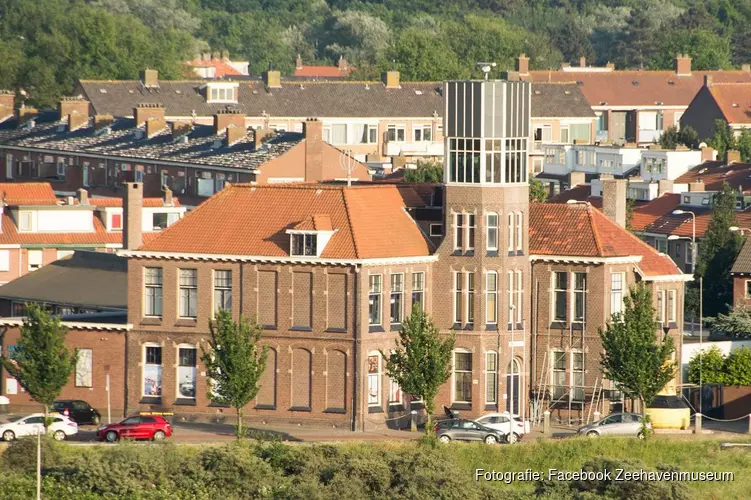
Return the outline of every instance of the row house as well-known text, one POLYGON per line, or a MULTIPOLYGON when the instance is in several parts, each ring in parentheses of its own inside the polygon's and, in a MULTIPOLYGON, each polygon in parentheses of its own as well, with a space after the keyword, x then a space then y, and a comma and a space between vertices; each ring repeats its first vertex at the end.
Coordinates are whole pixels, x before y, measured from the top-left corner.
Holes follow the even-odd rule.
POLYGON ((714 136, 716 119, 724 121, 737 138, 744 129, 751 128, 751 120, 749 116, 751 109, 746 99, 751 89, 751 82, 745 81, 730 82, 716 81, 712 75, 705 75, 704 84, 691 102, 681 119, 681 125, 695 128, 701 140, 708 140, 714 136))
MULTIPOLYGON (((683 122, 682 117, 703 85, 705 76, 718 83, 751 82, 751 66, 745 65, 739 70, 696 71, 692 69, 691 58, 684 54, 678 54, 675 59, 675 66, 673 71, 632 70, 618 70, 611 64, 605 67, 594 67, 587 65, 586 59, 582 57, 578 66, 565 64, 558 70, 529 70, 529 60, 522 55, 517 63, 518 78, 534 82, 574 82, 579 87, 597 116, 596 127, 596 140, 623 144, 627 143, 650 144, 658 140, 663 131, 672 126, 680 126, 683 122)), ((704 126, 697 126, 697 131, 704 130, 704 126)), ((698 121, 705 120, 706 115, 702 115, 698 121)), ((706 123, 713 123, 710 118, 706 123)))
MULTIPOLYGON (((0 225, 0 284, 4 284, 59 259, 70 255, 77 249, 84 249, 111 252, 122 247, 123 210, 121 199, 89 196, 86 190, 80 189, 77 196, 57 197, 50 183, 0 183, 2 199, 0 225)), ((149 238, 181 218, 185 211, 177 199, 171 197, 167 199, 151 198, 144 200, 142 230, 149 238)))
POLYGON ((234 110, 217 110, 210 126, 186 121, 166 122, 166 108, 159 104, 139 104, 132 111, 133 118, 115 118, 110 115, 89 115, 91 104, 83 98, 68 98, 60 101, 57 113, 43 113, 31 118, 29 113, 4 123, 0 139, 0 178, 7 181, 46 180, 54 184, 57 192, 74 192, 81 187, 102 195, 117 192, 124 181, 143 182, 148 196, 160 196, 167 189, 182 197, 185 203, 193 205, 221 190, 227 182, 250 182, 265 183, 330 180, 338 179, 371 180, 369 169, 348 155, 323 142, 323 124, 315 119, 305 120, 304 133, 277 133, 262 129, 248 131, 244 115, 234 110))
MULTIPOLYGON (((379 82, 332 81, 328 75, 319 81, 283 80, 277 71, 267 71, 261 80, 200 82, 182 81, 160 81, 153 69, 143 73, 141 81, 80 81, 75 92, 91 102, 92 114, 111 114, 115 116, 130 116, 138 103, 163 103, 168 111, 167 120, 175 121, 192 119, 200 123, 209 123, 217 105, 232 107, 245 115, 248 127, 301 133, 306 117, 318 117, 323 124, 323 139, 336 147, 350 152, 360 161, 385 170, 422 160, 442 161, 444 150, 443 116, 445 99, 441 82, 403 82, 398 71, 388 71, 379 82)), ((593 142, 595 116, 578 87, 573 82, 548 84, 535 82, 531 105, 533 127, 530 131, 530 139, 534 141, 529 168, 538 172, 542 167, 542 144, 555 143, 593 142)))
MULTIPOLYGON (((245 411, 251 419, 324 423, 358 430, 408 425, 410 411, 423 405, 388 378, 383 355, 393 349, 400 327, 414 306, 427 312, 441 332, 456 332, 450 379, 441 389, 435 402, 476 417, 488 411, 511 411, 525 417, 544 406, 564 414, 583 415, 582 399, 591 402, 594 386, 602 386, 598 363, 601 348, 594 334, 621 305, 630 284, 643 280, 651 284, 666 332, 674 334, 682 329, 683 275, 670 260, 625 231, 625 181, 607 182, 605 216, 592 206, 529 204, 527 164, 530 146, 532 88, 527 82, 509 81, 445 82, 447 147, 443 185, 417 189, 385 184, 354 186, 318 184, 266 185, 232 184, 152 240, 144 242, 136 224, 126 225, 123 256, 128 259, 128 307, 124 350, 126 387, 123 406, 127 411, 168 409, 181 416, 223 420, 233 411, 213 404, 208 396, 212 386, 198 355, 208 336, 208 323, 219 308, 254 318, 264 329, 262 341, 271 351, 259 394, 245 411), (435 224, 436 204, 442 208, 440 236, 424 231, 435 224), (243 212, 243 224, 238 224, 232 213, 243 212)), ((126 220, 140 220, 142 184, 126 183, 126 220)))

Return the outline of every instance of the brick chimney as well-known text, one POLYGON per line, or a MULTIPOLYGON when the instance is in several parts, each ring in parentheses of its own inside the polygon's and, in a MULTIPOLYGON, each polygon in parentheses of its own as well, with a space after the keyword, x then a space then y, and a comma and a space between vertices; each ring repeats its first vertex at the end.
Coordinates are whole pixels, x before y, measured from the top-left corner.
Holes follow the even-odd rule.
POLYGON ((114 121, 113 115, 109 114, 99 114, 94 116, 94 126, 95 132, 103 128, 111 125, 114 121))
POLYGON ((615 70, 615 64, 611 62, 609 62, 604 66, 608 69, 611 70, 615 70))
POLYGON ((79 96, 75 97, 63 97, 58 104, 58 119, 62 120, 69 116, 71 113, 76 112, 84 115, 88 118, 90 110, 90 102, 79 96))
POLYGON ((305 121, 304 126, 305 148, 305 181, 319 181, 323 180, 323 152, 324 148, 323 135, 323 123, 317 119, 311 118, 305 121))
POLYGON ((704 86, 707 87, 711 87, 713 84, 713 76, 709 74, 705 74, 707 75, 704 75, 704 86))
POLYGON ((171 123, 171 132, 173 139, 186 135, 192 131, 192 123, 188 121, 176 121, 171 123))
POLYGON ((677 76, 690 76, 692 73, 691 63, 692 59, 686 54, 677 54, 675 58, 675 72, 677 76))
POLYGON ((168 187, 165 186, 163 189, 164 191, 164 206, 174 206, 174 199, 172 190, 168 187))
POLYGON ((67 116, 68 124, 67 128, 69 132, 71 132, 87 126, 88 126, 89 122, 89 118, 88 113, 84 114, 75 110, 67 116))
POLYGON ((15 92, 8 90, 0 90, 0 120, 3 120, 14 115, 14 106, 15 92))
POLYGON ((688 188, 689 188, 689 192, 704 192, 705 190, 705 184, 701 180, 697 180, 697 182, 695 182, 689 183, 688 188))
POLYGON ((263 80, 266 87, 270 89, 273 88, 281 88, 281 75, 279 71, 273 70, 269 70, 263 73, 263 80))
POLYGON ((133 112, 135 121, 135 126, 138 127, 143 126, 148 119, 156 119, 165 120, 165 110, 163 104, 149 103, 142 103, 137 105, 133 112))
POLYGON ((298 54, 296 60, 296 69, 300 69, 303 68, 303 61, 300 54, 298 54))
POLYGON ((702 162, 710 161, 714 161, 716 158, 716 152, 713 148, 709 146, 706 146, 701 148, 701 158, 702 162))
POLYGON ((525 53, 521 53, 516 59, 515 70, 520 76, 529 75, 529 57, 527 57, 525 53))
POLYGON ((626 199, 627 189, 627 179, 607 179, 602 181, 602 201, 604 214, 610 219, 622 227, 626 228, 627 197, 626 199))
POLYGON ((725 157, 725 163, 729 165, 729 164, 736 163, 741 163, 741 155, 739 151, 737 150, 727 150, 725 157))
POLYGON ((140 72, 140 79, 143 86, 147 88, 154 88, 159 87, 158 72, 157 70, 149 69, 145 69, 140 72))
POLYGON ((214 133, 218 135, 224 132, 229 125, 233 125, 245 129, 245 114, 244 114, 237 110, 229 109, 225 109, 217 112, 214 116, 214 133))
POLYGON ((666 179, 662 179, 658 181, 658 196, 662 196, 663 194, 672 193, 674 186, 674 181, 666 179))
POLYGON ((342 56, 341 55, 339 59, 337 62, 337 67, 341 70, 347 70, 349 66, 348 61, 342 56))
POLYGON ((167 126, 165 119, 152 117, 147 119, 145 123, 146 127, 146 138, 151 138, 163 131, 167 126))
POLYGON ((582 68, 586 68, 586 58, 585 56, 581 56, 580 59, 580 67, 582 68))
POLYGON ((89 205, 89 199, 88 192, 87 190, 83 188, 79 188, 77 191, 77 195, 79 202, 80 205, 89 205))
POLYGON ((22 125, 27 122, 36 118, 39 113, 37 109, 33 107, 26 106, 22 104, 20 108, 17 111, 18 124, 22 125))
POLYGON ((393 71, 388 71, 383 74, 383 81, 387 89, 388 88, 400 88, 400 71, 391 70, 393 71))
POLYGON ((143 195, 143 184, 138 182, 128 182, 124 184, 125 189, 123 201, 124 213, 123 236, 123 248, 129 250, 134 250, 141 246, 142 242, 142 228, 143 222, 142 217, 143 195))
POLYGON ((741 71, 747 73, 751 72, 751 64, 742 64, 741 67, 741 71))
POLYGON ((241 127, 231 124, 225 128, 226 134, 225 145, 229 147, 235 144, 242 139, 247 135, 247 131, 244 125, 241 127))
POLYGON ((257 150, 261 148, 263 144, 265 138, 273 134, 273 131, 268 129, 258 128, 253 131, 254 150, 257 150))
POLYGON ((570 172, 568 177, 569 189, 573 188, 577 186, 586 184, 586 176, 585 172, 577 171, 570 172))

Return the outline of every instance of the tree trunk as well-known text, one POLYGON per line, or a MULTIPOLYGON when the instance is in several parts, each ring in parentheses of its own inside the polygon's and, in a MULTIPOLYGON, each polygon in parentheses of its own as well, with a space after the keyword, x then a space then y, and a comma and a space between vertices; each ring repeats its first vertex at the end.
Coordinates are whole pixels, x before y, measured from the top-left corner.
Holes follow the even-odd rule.
POLYGON ((243 410, 240 406, 237 409, 237 423, 236 432, 237 432, 236 436, 237 440, 241 439, 243 435, 243 410))
POLYGON ((429 436, 434 434, 434 431, 432 423, 432 417, 434 409, 434 403, 433 399, 424 398, 425 402, 426 416, 427 417, 425 425, 425 434, 429 436))
POLYGON ((49 424, 49 409, 47 404, 44 404, 44 431, 46 436, 49 424))

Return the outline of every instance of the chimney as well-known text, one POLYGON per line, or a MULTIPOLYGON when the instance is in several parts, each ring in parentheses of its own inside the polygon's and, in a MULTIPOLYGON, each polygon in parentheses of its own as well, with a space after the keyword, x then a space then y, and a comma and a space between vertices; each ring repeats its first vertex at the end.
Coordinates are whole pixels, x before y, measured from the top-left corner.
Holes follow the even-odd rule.
POLYGON ((522 52, 516 59, 515 71, 521 75, 529 75, 529 58, 522 52))
POLYGON ((301 69, 303 66, 303 62, 300 54, 298 54, 296 60, 296 69, 301 69))
POLYGON ((247 134, 246 126, 239 127, 233 124, 226 127, 226 140, 225 142, 228 147, 233 145, 244 138, 247 134))
POLYGON ((623 179, 608 179, 602 181, 602 201, 604 215, 622 227, 626 228, 626 223, 627 201, 626 197, 627 187, 627 180, 623 179))
POLYGON ((702 162, 711 161, 715 161, 716 159, 716 153, 717 153, 713 148, 709 146, 706 146, 701 148, 701 158, 702 162))
POLYGON ((166 121, 162 118, 152 118, 147 119, 145 123, 146 127, 146 138, 151 138, 163 131, 167 125, 166 121))
POLYGON ((261 148, 263 144, 265 138, 273 134, 272 130, 267 129, 263 129, 259 128, 254 130, 253 136, 254 144, 254 150, 257 150, 261 148))
POLYGON ((158 78, 158 70, 148 69, 140 71, 140 79, 143 86, 147 88, 154 88, 159 87, 158 78))
POLYGON ((229 59, 229 51, 226 49, 224 49, 220 51, 220 53, 221 59, 224 61, 228 61, 229 59))
POLYGON ((400 88, 400 71, 391 70, 393 71, 388 71, 383 74, 383 81, 387 89, 388 88, 400 88))
POLYGON ((94 116, 94 126, 95 132, 103 128, 111 125, 114 121, 113 115, 109 114, 100 114, 94 116))
POLYGON ((349 66, 348 61, 342 56, 341 55, 337 63, 337 67, 341 70, 347 70, 349 66))
POLYGON ((87 190, 83 188, 79 188, 77 191, 77 195, 79 202, 80 205, 89 205, 89 201, 88 192, 87 190))
POLYGON ((124 211, 123 238, 123 247, 127 250, 134 250, 141 246, 142 242, 142 227, 143 223, 142 216, 143 194, 143 184, 138 182, 128 182, 124 184, 125 188, 123 203, 124 211))
POLYGON ((32 107, 28 107, 22 104, 18 111, 17 110, 18 124, 19 126, 31 120, 35 119, 38 114, 38 110, 32 107))
POLYGON ((174 201, 173 194, 172 190, 168 187, 165 186, 163 189, 164 191, 164 206, 174 206, 174 201))
POLYGON ((214 116, 214 133, 218 135, 224 132, 229 125, 233 125, 245 129, 245 115, 237 110, 231 109, 227 109, 223 110, 219 110, 214 116))
POLYGON ((585 172, 577 171, 573 171, 569 173, 568 179, 569 189, 573 188, 577 186, 586 184, 586 176, 585 172))
POLYGON ((133 113, 135 122, 135 127, 139 127, 149 120, 154 119, 165 120, 165 110, 162 104, 148 103, 141 103, 135 108, 133 113))
POLYGON ((205 62, 209 62, 211 59, 211 53, 209 52, 205 52, 201 54, 201 60, 205 62))
POLYGON ((220 57, 220 52, 218 51, 212 51, 211 55, 211 59, 214 60, 218 60, 220 57))
POLYGON ((281 76, 279 71, 269 70, 263 73, 263 80, 266 87, 270 89, 273 88, 281 88, 281 76))
POLYGON ((747 73, 751 72, 751 64, 742 64, 741 69, 742 72, 746 72, 747 73))
POLYGON ((729 165, 729 164, 736 163, 741 163, 741 156, 739 151, 737 150, 727 150, 726 152, 725 159, 725 163, 729 165))
POLYGON ((7 90, 0 90, 0 120, 10 117, 14 115, 14 104, 15 92, 7 90))
POLYGON ((586 68, 586 58, 585 56, 581 56, 580 59, 580 67, 582 68, 586 68))
POLYGON ((662 196, 663 194, 672 193, 674 186, 674 181, 666 179, 662 179, 658 181, 658 196, 662 196))
POLYGON ((615 70, 615 64, 611 62, 608 62, 605 67, 610 70, 615 70))
POLYGON ((704 86, 707 87, 711 87, 713 84, 713 77, 711 74, 708 74, 704 75, 704 86))
POLYGON ((88 101, 79 96, 77 97, 63 97, 58 104, 58 120, 63 120, 71 114, 75 112, 88 116, 90 110, 88 101))
POLYGON ((689 76, 692 74, 691 63, 691 58, 686 54, 677 54, 675 60, 675 72, 677 76, 689 76))
POLYGON ((68 131, 72 132, 81 128, 88 126, 89 122, 89 118, 88 114, 84 114, 77 111, 73 111, 72 113, 68 115, 68 131))
POLYGON ((305 150, 305 181, 319 181, 323 180, 323 153, 324 149, 323 134, 323 126, 322 122, 314 118, 308 118, 304 124, 305 150))
POLYGON ((171 134, 174 139, 184 136, 192 131, 192 123, 187 121, 176 121, 171 123, 171 134))
POLYGON ((705 190, 705 186, 703 181, 699 180, 695 182, 689 183, 689 192, 704 192, 705 190))

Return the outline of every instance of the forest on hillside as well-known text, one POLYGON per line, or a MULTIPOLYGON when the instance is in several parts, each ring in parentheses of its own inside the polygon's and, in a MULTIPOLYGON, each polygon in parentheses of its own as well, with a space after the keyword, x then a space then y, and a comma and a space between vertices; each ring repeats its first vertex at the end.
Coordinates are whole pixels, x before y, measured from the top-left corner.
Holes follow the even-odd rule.
POLYGON ((187 76, 183 62, 206 50, 227 50, 233 59, 250 61, 253 75, 272 67, 289 75, 299 53, 306 63, 333 64, 341 55, 357 67, 353 79, 374 79, 385 69, 399 69, 406 80, 435 80, 476 76, 477 61, 496 61, 498 70, 510 69, 519 52, 529 55, 532 69, 558 68, 561 62, 578 61, 581 56, 599 66, 611 61, 619 68, 672 69, 675 53, 689 53, 696 69, 730 68, 751 61, 751 0, 0 0, 0 88, 23 90, 29 103, 45 107, 72 90, 76 79, 133 79, 146 66, 160 70, 160 78, 171 79, 187 76))

